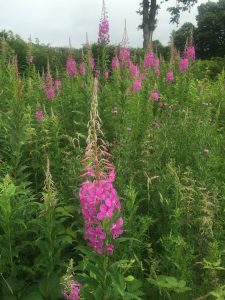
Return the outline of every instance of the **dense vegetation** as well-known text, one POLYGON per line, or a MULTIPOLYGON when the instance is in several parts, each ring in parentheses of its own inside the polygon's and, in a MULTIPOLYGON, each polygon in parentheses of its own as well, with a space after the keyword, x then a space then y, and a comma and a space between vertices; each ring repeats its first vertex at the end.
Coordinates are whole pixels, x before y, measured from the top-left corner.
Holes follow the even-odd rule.
MULTIPOLYGON (((178 52, 173 44, 166 48, 155 40, 146 53, 141 49, 128 49, 126 29, 120 48, 109 45, 109 25, 103 1, 103 12, 99 27, 98 43, 91 47, 87 44, 81 49, 53 48, 37 43, 25 43, 20 37, 9 32, 1 33, 0 69, 0 280, 0 300, 7 300, 123 300, 133 299, 140 300, 184 300, 225 299, 225 225, 224 221, 225 197, 224 151, 225 147, 225 78, 223 53, 219 47, 206 49, 215 49, 220 57, 212 60, 196 60, 193 25, 187 22, 173 35, 175 44, 182 50, 178 52)), ((209 3, 200 7, 201 14, 209 9, 219 13, 216 5, 209 3)), ((199 20, 204 24, 204 18, 199 16, 199 20)), ((211 57, 208 52, 203 51, 207 57, 211 57)))
POLYGON ((176 55, 171 65, 161 61, 151 52, 136 66, 133 56, 129 60, 128 49, 121 48, 119 61, 114 57, 112 71, 105 73, 108 60, 107 47, 102 47, 102 54, 101 69, 94 68, 89 51, 84 55, 78 70, 71 57, 67 62, 67 70, 60 72, 53 77, 50 68, 47 74, 40 77, 29 57, 24 68, 26 76, 21 76, 18 71, 16 58, 10 64, 1 56, 0 81, 0 139, 1 143, 0 154, 0 265, 1 299, 16 300, 62 299, 63 282, 68 282, 74 271, 74 280, 82 284, 81 299, 203 299, 224 299, 225 264, 224 259, 225 239, 224 215, 225 203, 224 151, 225 77, 223 72, 212 81, 203 75, 199 78, 198 61, 189 60, 189 67, 176 55), (112 155, 110 159, 116 170, 115 186, 120 199, 124 233, 113 241, 113 248, 107 248, 108 254, 98 254, 88 246, 83 237, 84 225, 78 193, 80 185, 84 181, 81 161, 84 157, 87 135, 89 148, 93 147, 95 134, 112 155), (93 72, 98 79, 98 89, 93 87, 93 72))

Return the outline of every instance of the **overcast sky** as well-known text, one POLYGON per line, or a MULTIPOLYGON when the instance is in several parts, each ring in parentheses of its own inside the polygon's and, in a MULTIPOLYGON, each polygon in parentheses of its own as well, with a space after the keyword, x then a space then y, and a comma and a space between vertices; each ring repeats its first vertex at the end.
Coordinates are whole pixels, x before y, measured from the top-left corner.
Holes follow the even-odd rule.
MULTIPOLYGON (((102 0, 0 0, 0 30, 11 30, 27 40, 31 34, 32 40, 38 37, 41 43, 48 43, 53 46, 67 46, 70 35, 73 47, 80 47, 85 41, 86 32, 88 32, 89 41, 94 42, 97 40, 99 19, 100 19, 102 6, 102 0)), ((134 47, 142 46, 142 31, 136 29, 141 22, 141 18, 136 12, 139 7, 140 0, 105 0, 110 22, 110 35, 111 43, 114 44, 121 42, 124 26, 124 19, 127 18, 127 27, 130 45, 134 47)), ((174 25, 169 24, 169 13, 166 8, 175 4, 176 0, 169 0, 166 5, 162 5, 158 13, 158 25, 153 37, 153 39, 159 39, 165 46, 168 42, 171 30, 178 28, 174 25)), ((205 0, 198 0, 198 5, 191 9, 191 13, 182 13, 180 25, 186 22, 196 23, 195 19, 197 12, 197 6, 208 1, 205 0)))

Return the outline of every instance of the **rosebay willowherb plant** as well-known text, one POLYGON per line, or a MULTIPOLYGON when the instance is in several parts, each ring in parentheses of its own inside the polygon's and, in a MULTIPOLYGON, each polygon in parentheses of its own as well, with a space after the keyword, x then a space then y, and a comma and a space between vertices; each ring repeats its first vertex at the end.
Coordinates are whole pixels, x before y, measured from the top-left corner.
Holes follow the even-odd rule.
POLYGON ((102 13, 100 22, 99 26, 98 39, 98 43, 104 45, 108 44, 110 42, 109 27, 109 23, 106 8, 105 4, 105 0, 103 0, 103 2, 102 13))
POLYGON ((225 175, 224 171, 225 105, 225 78, 223 73, 211 82, 201 69, 203 62, 195 59, 194 42, 189 40, 181 57, 171 44, 171 59, 167 63, 150 48, 145 58, 142 50, 129 49, 126 29, 120 51, 107 45, 87 46, 79 59, 74 50, 67 57, 76 59, 76 64, 70 62, 68 71, 61 68, 54 73, 55 64, 65 65, 66 54, 58 61, 59 56, 51 56, 51 47, 48 51, 52 77, 44 75, 40 85, 40 77, 35 68, 39 58, 36 46, 32 44, 33 50, 25 55, 23 76, 19 75, 16 58, 8 65, 10 47, 5 40, 0 47, 0 255, 0 300, 60 300, 64 297, 68 299, 103 300, 137 299, 142 300, 224 299, 224 247, 225 175), (71 256, 75 263, 61 280, 71 256), (93 93, 93 75, 99 78, 98 96, 96 79, 93 93), (84 151, 83 170, 81 178, 81 162, 84 151), (25 59, 31 55, 33 59, 32 64, 25 59), (183 60, 180 72, 178 65, 183 60), (51 169, 47 163, 49 157, 51 169), (110 70, 109 61, 113 64, 110 70))
POLYGON ((114 249, 113 240, 120 236, 123 232, 123 220, 120 215, 121 205, 116 191, 113 185, 115 178, 115 171, 114 166, 110 163, 109 158, 111 156, 107 151, 106 143, 103 139, 103 134, 101 128, 101 121, 98 114, 98 105, 97 94, 98 82, 95 78, 94 83, 91 109, 87 143, 87 147, 85 152, 85 156, 82 162, 86 165, 83 171, 82 178, 87 176, 87 180, 82 183, 79 193, 83 216, 85 221, 85 238, 88 242, 88 245, 100 254, 105 253, 112 254, 114 249))

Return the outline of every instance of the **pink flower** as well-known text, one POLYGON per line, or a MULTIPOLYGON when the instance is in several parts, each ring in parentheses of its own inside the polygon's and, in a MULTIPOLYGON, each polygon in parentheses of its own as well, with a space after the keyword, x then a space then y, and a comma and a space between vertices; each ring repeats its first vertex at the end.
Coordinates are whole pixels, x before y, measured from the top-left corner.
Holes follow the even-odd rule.
POLYGON ((188 59, 195 60, 195 47, 193 46, 188 46, 186 51, 186 55, 188 59))
POLYGON ((98 42, 100 44, 108 44, 110 42, 109 29, 109 23, 105 16, 104 16, 102 20, 101 20, 99 25, 98 42))
POLYGON ((122 228, 123 226, 123 220, 121 216, 117 221, 117 222, 112 224, 111 228, 112 238, 115 239, 119 237, 123 232, 122 228))
POLYGON ((67 72, 69 76, 73 76, 75 77, 77 73, 76 65, 76 61, 74 59, 70 58, 68 58, 67 63, 67 72))
POLYGON ((66 284, 65 289, 63 291, 63 295, 65 299, 72 300, 80 300, 80 296, 79 295, 81 287, 81 284, 73 280, 71 280, 67 283, 66 284))
POLYGON ((139 79, 135 79, 133 83, 132 92, 135 93, 140 90, 142 89, 142 81, 139 79))
POLYGON ((33 63, 33 56, 31 56, 27 57, 28 64, 29 62, 30 64, 33 63))
MULTIPOLYGON (((115 180, 115 171, 113 168, 109 173, 108 178, 109 182, 114 182, 115 180)), ((114 111, 115 113, 115 110, 114 111)))
POLYGON ((54 86, 55 84, 55 88, 60 88, 61 86, 62 85, 60 80, 56 80, 54 86))
POLYGON ((156 91, 152 91, 149 98, 151 98, 149 99, 157 102, 159 99, 159 93, 156 91))
POLYGON ((137 65, 132 64, 131 67, 131 75, 134 77, 136 77, 138 70, 138 69, 137 65))
MULTIPOLYGON (((109 174, 109 179, 104 180, 100 180, 86 181, 82 184, 79 192, 79 196, 82 209, 82 213, 85 221, 85 238, 88 242, 88 245, 92 248, 98 253, 101 254, 105 251, 104 248, 105 240, 109 239, 111 234, 111 226, 114 220, 121 208, 120 202, 117 195, 116 191, 111 182, 115 179, 115 173, 112 169, 109 174), (103 232, 102 223, 105 224, 103 232)), ((117 229, 117 226, 112 230, 117 229)))
POLYGON ((97 215, 98 220, 103 220, 105 218, 111 219, 113 214, 113 208, 109 207, 106 205, 102 204, 101 206, 100 204, 100 211, 97 215))
POLYGON ((108 79, 109 75, 109 73, 106 69, 106 71, 104 71, 104 78, 107 79, 108 79))
POLYGON ((53 80, 50 74, 49 73, 46 77, 46 86, 48 87, 52 87, 54 84, 53 80))
POLYGON ((121 48, 119 54, 119 59, 122 61, 129 61, 130 59, 130 49, 126 48, 121 48))
POLYGON ((112 59, 112 63, 111 66, 112 64, 112 69, 118 69, 120 66, 119 61, 117 56, 116 56, 112 59))
POLYGON ((50 100, 55 97, 55 91, 53 86, 51 87, 46 87, 45 90, 45 94, 47 99, 50 100))
POLYGON ((43 111, 39 110, 37 110, 35 114, 35 117, 37 122, 41 122, 43 120, 44 116, 43 111))
POLYGON ((94 58, 92 57, 89 58, 89 63, 91 70, 93 70, 95 66, 94 58))
POLYGON ((100 74, 100 70, 95 70, 95 77, 98 78, 99 78, 100 74))
POLYGON ((168 71, 166 75, 166 80, 170 82, 174 81, 174 76, 173 71, 168 71))
POLYGON ((81 63, 79 67, 80 72, 83 76, 84 75, 86 74, 86 70, 85 65, 84 63, 81 63))
POLYGON ((157 64, 156 60, 155 60, 153 51, 151 51, 147 54, 146 55, 144 59, 144 68, 147 69, 153 67, 157 64))
POLYGON ((112 255, 113 253, 114 248, 113 244, 107 244, 106 248, 106 252, 107 254, 112 255))
POLYGON ((179 65, 180 71, 184 71, 188 70, 189 64, 188 58, 184 58, 180 60, 180 64, 179 65))

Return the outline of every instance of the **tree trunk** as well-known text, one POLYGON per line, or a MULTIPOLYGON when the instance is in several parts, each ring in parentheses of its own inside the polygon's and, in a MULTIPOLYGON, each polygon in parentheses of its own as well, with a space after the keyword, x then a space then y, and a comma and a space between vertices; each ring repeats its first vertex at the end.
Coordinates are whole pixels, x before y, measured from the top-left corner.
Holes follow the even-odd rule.
POLYGON ((143 45, 143 49, 146 50, 149 48, 151 49, 152 47, 152 35, 155 28, 156 20, 155 21, 157 9, 157 0, 143 0, 143 39, 144 37, 143 45))
POLYGON ((147 50, 149 43, 149 29, 148 25, 149 15, 149 0, 143 0, 143 49, 146 50, 147 50))

